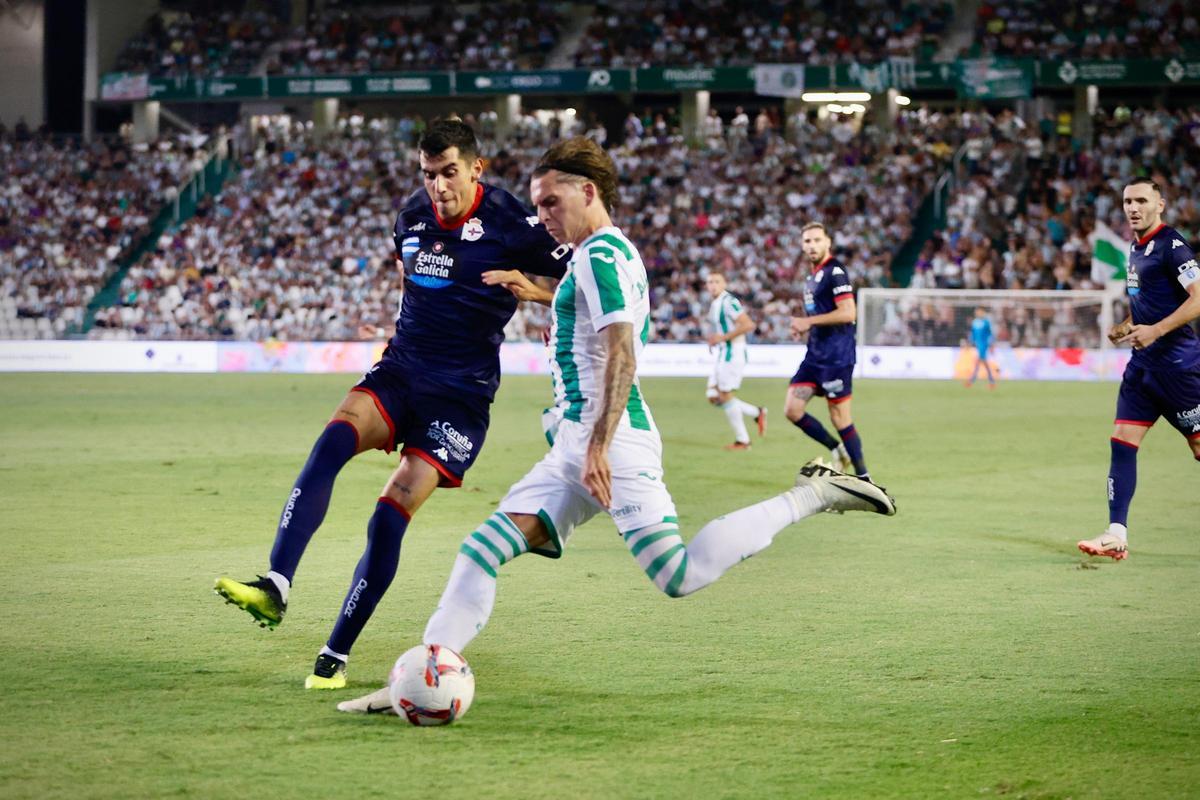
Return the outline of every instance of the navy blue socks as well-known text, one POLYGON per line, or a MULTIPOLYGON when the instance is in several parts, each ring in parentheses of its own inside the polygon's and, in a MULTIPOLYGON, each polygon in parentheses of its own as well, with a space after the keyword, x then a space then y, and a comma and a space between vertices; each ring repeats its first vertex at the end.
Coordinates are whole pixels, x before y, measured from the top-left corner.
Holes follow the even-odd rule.
POLYGON ((410 518, 401 506, 390 498, 380 497, 377 503, 375 511, 368 525, 367 546, 355 570, 347 595, 327 644, 329 650, 341 655, 348 655, 354 643, 392 582, 398 567, 402 540, 410 518))
POLYGON ((802 418, 794 423, 803 432, 829 450, 835 449, 838 445, 837 440, 825 429, 817 419, 810 414, 806 413, 802 418))
POLYGON ((329 503, 335 478, 344 465, 355 455, 358 447, 358 434, 353 425, 343 420, 336 420, 329 423, 314 445, 308 460, 296 481, 282 512, 270 558, 270 570, 291 582, 299 562, 312 536, 324 519, 329 503))
POLYGON ((1110 522, 1126 526, 1129 507, 1136 488, 1136 462, 1138 447, 1118 439, 1111 438, 1111 459, 1108 480, 1108 496, 1110 515, 1110 522))
POLYGON ((865 464, 861 440, 853 424, 838 430, 840 436, 856 472, 859 477, 865 477, 869 474, 865 464))

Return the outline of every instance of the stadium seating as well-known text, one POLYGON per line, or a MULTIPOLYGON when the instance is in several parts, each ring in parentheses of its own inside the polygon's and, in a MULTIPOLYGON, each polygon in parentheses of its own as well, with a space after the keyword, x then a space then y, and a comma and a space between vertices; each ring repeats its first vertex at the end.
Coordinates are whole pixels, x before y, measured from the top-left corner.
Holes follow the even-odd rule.
POLYGON ((1021 57, 1093 59, 1144 58, 1169 58, 1200 53, 1200 12, 1194 3, 1079 3, 1072 0, 1015 0, 1003 3, 986 2, 979 6, 974 54, 1021 57))
POLYGON ((113 271, 118 258, 142 237, 151 218, 193 168, 191 150, 165 141, 147 150, 132 149, 118 143, 97 142, 86 147, 73 142, 56 143, 35 139, 20 142, 0 138, 0 160, 6 179, 0 187, 0 338, 56 338, 81 324, 86 306, 113 271))
MULTIPOLYGON (((392 256, 391 228, 397 205, 414 185, 415 153, 396 142, 403 127, 395 120, 370 126, 344 126, 340 134, 317 144, 305 128, 290 131, 290 142, 270 153, 263 147, 209 210, 168 235, 127 274, 121 289, 123 303, 98 314, 94 337, 354 339, 360 325, 388 325, 393 317, 399 282, 392 256), (383 150, 399 154, 383 162, 372 155, 383 150)), ((677 134, 612 151, 622 172, 621 203, 615 219, 642 248, 651 275, 658 338, 697 338, 707 306, 701 280, 708 268, 728 269, 733 287, 763 311, 760 339, 786 340, 786 317, 798 268, 798 223, 814 217, 827 221, 858 285, 886 282, 892 253, 909 237, 911 218, 937 174, 933 143, 924 131, 904 129, 886 135, 872 128, 856 134, 846 121, 823 131, 806 122, 790 143, 774 132, 742 139, 736 131, 690 151, 677 134)), ((541 151, 541 143, 493 154, 486 178, 525 197, 528 172, 541 151)), ((531 306, 516 317, 508 333, 515 338, 539 339, 546 315, 531 306)))
POLYGON ((645 67, 662 65, 713 66, 777 62, 820 64, 879 61, 889 57, 932 58, 939 40, 953 16, 952 3, 914 0, 900 4, 871 0, 837 3, 826 0, 802 4, 775 2, 748 4, 693 0, 666 2, 662 0, 613 0, 599 5, 575 55, 577 66, 645 67))

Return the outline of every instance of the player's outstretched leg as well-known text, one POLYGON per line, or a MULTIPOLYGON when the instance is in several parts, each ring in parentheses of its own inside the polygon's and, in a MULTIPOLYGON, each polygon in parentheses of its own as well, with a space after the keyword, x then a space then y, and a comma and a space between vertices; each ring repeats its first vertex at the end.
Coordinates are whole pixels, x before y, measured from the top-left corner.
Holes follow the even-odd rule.
POLYGON ((1084 553, 1095 556, 1105 556, 1119 561, 1128 557, 1127 536, 1127 522, 1128 512, 1136 487, 1136 464, 1138 445, 1113 437, 1110 441, 1111 458, 1108 479, 1108 495, 1110 515, 1110 523, 1108 529, 1098 537, 1078 542, 1077 547, 1084 553))
MULTIPOLYGON (((525 536, 505 513, 497 511, 465 539, 461 546, 448 581, 436 610, 427 623, 423 638, 425 644, 440 644, 461 653, 487 624, 495 604, 497 570, 504 564, 529 551, 530 546, 525 536)), ((387 687, 337 705, 338 710, 353 713, 393 713, 387 687)))
POLYGON ((340 689, 346 685, 346 665, 351 649, 379 602, 387 591, 397 571, 403 537, 410 520, 409 512, 389 497, 380 497, 367 528, 367 546, 357 565, 332 633, 317 657, 313 673, 306 679, 305 687, 309 689, 340 689))
POLYGON ((335 479, 342 468, 358 451, 359 441, 357 429, 346 420, 337 419, 328 424, 316 442, 282 510, 270 559, 271 568, 265 577, 257 581, 243 582, 227 577, 220 577, 213 588, 216 593, 248 612, 263 627, 273 629, 281 622, 286 610, 290 586, 300 559, 313 534, 322 522, 328 507, 335 479))
POLYGON ((803 467, 793 488, 775 497, 719 517, 705 525, 687 545, 683 543, 677 523, 673 520, 625 532, 623 537, 627 546, 652 582, 669 597, 683 597, 711 584, 733 566, 765 549, 783 528, 823 511, 868 511, 888 515, 896 514, 895 503, 885 490, 867 481, 841 473, 818 462, 811 462, 803 467))

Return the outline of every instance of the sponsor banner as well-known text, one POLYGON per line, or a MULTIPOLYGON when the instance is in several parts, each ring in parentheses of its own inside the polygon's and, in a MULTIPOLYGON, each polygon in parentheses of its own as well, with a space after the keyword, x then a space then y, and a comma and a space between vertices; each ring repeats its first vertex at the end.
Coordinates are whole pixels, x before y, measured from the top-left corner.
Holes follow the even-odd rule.
POLYGON ((100 98, 104 100, 127 101, 141 100, 147 98, 150 92, 148 76, 144 73, 111 73, 103 76, 100 88, 100 98))
MULTIPOLYGON (((182 342, 160 341, 13 340, 0 342, 0 372, 136 372, 365 373, 381 356, 386 342, 182 342)), ((1035 348, 996 348, 990 359, 1002 380, 1119 381, 1130 356, 1128 349, 1096 350, 1035 348)), ((854 376, 869 378, 965 380, 973 370, 976 356, 974 348, 943 347, 939 348, 860 346, 854 376)), ((639 358, 639 375, 650 377, 707 377, 713 369, 714 355, 705 344, 650 343, 639 358)), ((792 376, 807 352, 803 345, 750 345, 745 376, 786 380, 792 376)), ((515 342, 502 345, 500 357, 502 373, 509 375, 549 375, 546 350, 540 342, 515 342)))
POLYGON ((986 58, 959 60, 955 65, 955 83, 960 97, 976 99, 994 99, 1025 98, 1031 96, 1034 71, 1031 61, 990 57, 986 58))
POLYGON ((958 348, 948 347, 908 347, 860 346, 858 350, 855 377, 913 379, 948 379, 954 377, 955 363, 958 348))
POLYGON ((755 92, 760 95, 798 98, 803 94, 805 87, 805 64, 770 64, 755 66, 755 92))
POLYGON ((636 89, 640 92, 676 92, 682 90, 700 90, 742 92, 754 92, 756 87, 756 67, 668 67, 662 68, 637 69, 636 74, 636 89))
POLYGON ((272 98, 361 96, 409 96, 413 95, 446 96, 451 95, 451 74, 442 72, 422 73, 394 73, 361 75, 283 76, 273 76, 266 79, 266 95, 272 98))
POLYGON ((537 93, 567 93, 626 92, 631 91, 633 82, 632 70, 597 68, 547 71, 463 72, 456 73, 456 89, 458 94, 483 94, 506 93, 524 94, 537 93))
POLYGON ((0 372, 172 372, 209 373, 217 371, 217 342, 40 340, 32 341, 6 341, 0 341, 0 372))
POLYGON ((218 372, 239 372, 328 373, 366 373, 382 355, 386 342, 292 342, 269 341, 265 342, 218 342, 218 372))
POLYGON ((1037 84, 1046 86, 1077 85, 1123 85, 1138 86, 1171 85, 1183 83, 1200 83, 1200 59, 1171 59, 1167 60, 1132 59, 1128 60, 1102 61, 1083 60, 1054 62, 1037 62, 1037 84))

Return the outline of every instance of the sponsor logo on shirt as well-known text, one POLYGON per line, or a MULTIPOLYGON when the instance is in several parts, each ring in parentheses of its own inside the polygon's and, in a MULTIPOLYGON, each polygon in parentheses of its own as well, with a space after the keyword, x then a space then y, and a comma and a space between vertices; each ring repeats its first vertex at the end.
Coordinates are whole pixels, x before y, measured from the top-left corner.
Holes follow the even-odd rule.
POLYGON ((470 219, 463 225, 461 238, 465 241, 471 242, 480 240, 484 234, 484 229, 481 220, 476 217, 470 219))
POLYGON ((1140 280, 1132 260, 1127 266, 1127 291, 1130 296, 1136 296, 1140 291, 1140 280))

